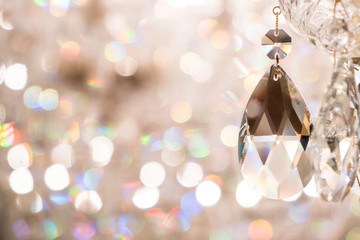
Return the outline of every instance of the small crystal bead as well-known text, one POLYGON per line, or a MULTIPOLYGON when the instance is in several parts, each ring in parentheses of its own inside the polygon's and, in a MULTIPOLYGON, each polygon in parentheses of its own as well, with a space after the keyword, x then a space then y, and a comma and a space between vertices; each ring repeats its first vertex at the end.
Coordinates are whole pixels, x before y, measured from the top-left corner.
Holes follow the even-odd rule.
POLYGON ((281 59, 285 58, 287 55, 291 50, 291 38, 284 30, 280 29, 278 30, 278 34, 276 34, 276 30, 272 29, 274 30, 269 30, 263 38, 262 41, 262 48, 264 53, 271 59, 276 59, 276 55, 277 56, 281 59))

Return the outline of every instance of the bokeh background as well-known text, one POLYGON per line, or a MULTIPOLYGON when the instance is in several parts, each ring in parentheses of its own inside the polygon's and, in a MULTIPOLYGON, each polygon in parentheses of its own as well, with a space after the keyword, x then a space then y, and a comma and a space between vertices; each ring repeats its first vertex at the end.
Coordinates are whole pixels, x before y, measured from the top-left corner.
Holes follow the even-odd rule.
MULTIPOLYGON (((278 1, 259 0, 0 0, 0 148, 0 239, 142 239, 206 239, 215 240, 248 239, 360 239, 360 212, 359 197, 352 193, 341 204, 325 203, 317 196, 313 181, 298 195, 284 201, 265 199, 255 193, 241 181, 237 156, 237 140, 241 118, 248 98, 258 81, 273 62, 262 53, 261 37, 276 24, 272 9, 278 1)), ((290 54, 280 63, 301 90, 314 118, 324 90, 331 77, 332 67, 331 57, 319 51, 293 32, 281 16, 279 25, 293 37, 293 48, 290 54)))

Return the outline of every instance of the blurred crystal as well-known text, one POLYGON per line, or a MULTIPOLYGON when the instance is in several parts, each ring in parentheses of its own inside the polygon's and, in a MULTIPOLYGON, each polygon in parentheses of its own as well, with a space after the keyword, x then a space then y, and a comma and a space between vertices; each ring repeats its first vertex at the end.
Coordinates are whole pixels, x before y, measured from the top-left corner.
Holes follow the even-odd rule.
POLYGON ((318 190, 321 196, 324 200, 337 202, 343 200, 349 192, 355 180, 359 161, 359 122, 358 93, 354 78, 353 67, 345 58, 337 59, 337 64, 333 74, 331 83, 328 87, 322 102, 314 127, 312 134, 312 140, 311 155, 315 171, 315 178, 318 190))
POLYGON ((293 27, 295 31, 307 37, 309 41, 320 49, 332 53, 346 53, 359 54, 360 38, 360 30, 359 26, 360 22, 360 6, 358 0, 341 1, 327 0, 321 0, 317 1, 309 0, 279 0, 280 6, 287 20, 293 27))
POLYGON ((281 67, 273 65, 270 70, 262 78, 252 94, 246 108, 240 128, 239 141, 239 156, 241 173, 245 181, 254 189, 266 197, 276 199, 282 199, 290 197, 302 191, 304 187, 308 184, 312 176, 312 170, 310 162, 305 152, 309 140, 310 132, 310 114, 304 100, 299 91, 291 79, 281 67), (275 71, 278 71, 278 77, 277 81, 274 80, 275 71))
POLYGON ((286 57, 287 55, 291 50, 291 38, 284 30, 280 29, 279 29, 277 34, 276 35, 276 30, 269 30, 265 35, 262 40, 262 48, 264 53, 271 59, 276 59, 277 54, 281 60, 282 59, 286 57))
POLYGON ((347 46, 351 37, 347 24, 344 19, 340 19, 334 18, 333 20, 327 21, 321 29, 319 29, 319 36, 323 45, 328 48, 345 53, 347 52, 347 46))

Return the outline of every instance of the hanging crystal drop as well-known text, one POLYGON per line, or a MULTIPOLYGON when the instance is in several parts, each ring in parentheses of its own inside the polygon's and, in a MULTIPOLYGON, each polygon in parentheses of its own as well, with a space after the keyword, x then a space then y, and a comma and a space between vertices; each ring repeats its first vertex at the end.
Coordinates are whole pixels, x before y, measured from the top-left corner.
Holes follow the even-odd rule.
POLYGON ((315 171, 315 178, 318 190, 323 200, 336 202, 341 201, 346 197, 356 178, 359 159, 359 121, 358 94, 357 87, 354 80, 353 66, 348 63, 346 59, 342 58, 337 61, 336 68, 332 76, 332 81, 328 87, 322 102, 314 127, 312 134, 312 145, 310 149, 310 155, 312 159, 315 171))
POLYGON ((281 67, 273 65, 267 73, 261 79, 251 96, 246 108, 240 128, 239 139, 239 156, 241 173, 244 179, 252 188, 266 197, 274 199, 283 199, 294 195, 302 191, 304 187, 308 184, 312 176, 312 169, 310 161, 305 153, 305 150, 308 144, 310 133, 310 114, 304 100, 299 91, 291 79, 281 67))

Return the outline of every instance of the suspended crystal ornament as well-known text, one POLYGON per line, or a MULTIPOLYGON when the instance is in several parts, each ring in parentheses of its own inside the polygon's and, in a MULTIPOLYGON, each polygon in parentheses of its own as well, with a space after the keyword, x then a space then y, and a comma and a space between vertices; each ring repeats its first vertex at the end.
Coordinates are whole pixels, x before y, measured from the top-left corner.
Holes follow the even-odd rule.
POLYGON ((357 87, 354 80, 353 66, 345 59, 341 57, 338 61, 329 86, 322 101, 312 134, 312 146, 310 151, 315 171, 315 178, 318 190, 323 200, 336 202, 341 201, 346 197, 356 178, 357 171, 359 160, 359 121, 358 94, 357 87))
POLYGON ((291 44, 291 38, 284 30, 280 29, 279 29, 277 34, 276 35, 276 30, 269 30, 263 38, 262 41, 262 48, 264 53, 271 59, 276 59, 276 55, 277 56, 281 59, 285 58, 289 52, 290 52, 292 47, 291 44))
POLYGON ((312 175, 312 169, 310 161, 305 153, 305 150, 308 144, 310 133, 310 113, 301 94, 293 82, 283 69, 279 66, 273 65, 267 73, 262 77, 251 96, 246 108, 240 128, 239 141, 239 156, 241 172, 244 179, 252 188, 266 197, 274 199, 282 199, 287 198, 301 192, 311 179, 312 175))

